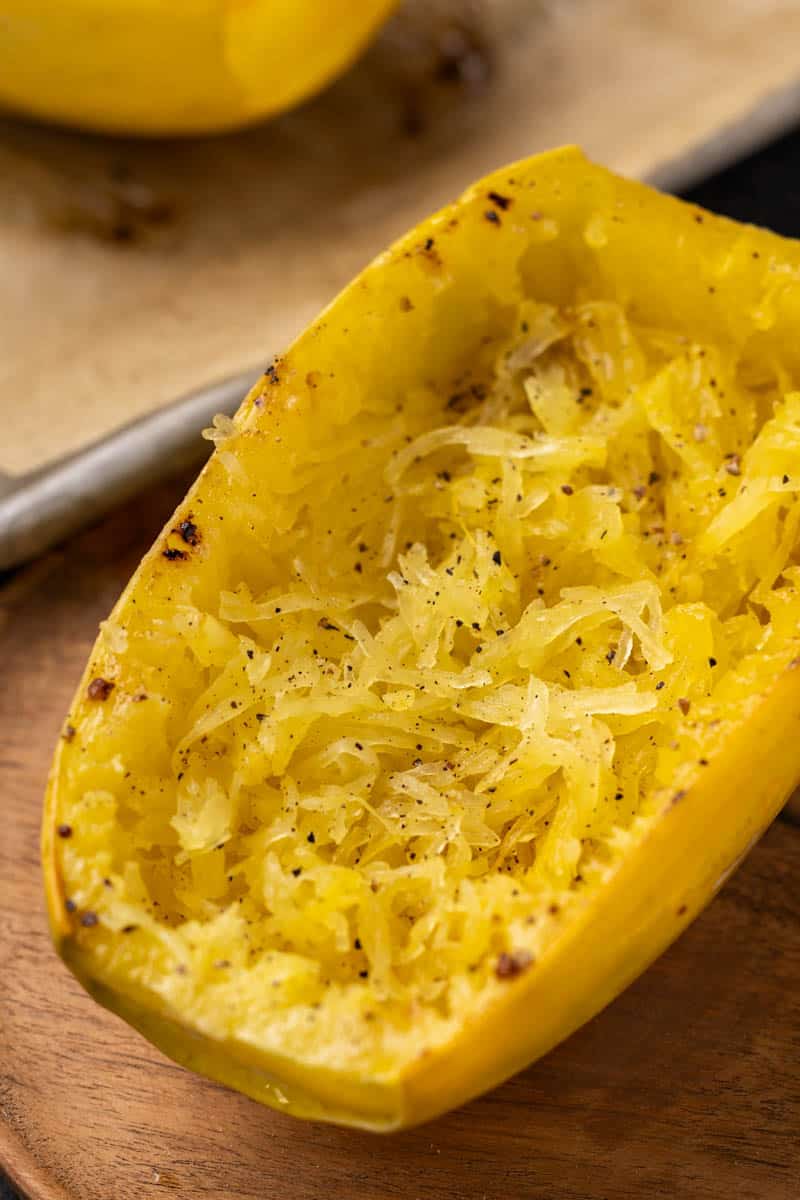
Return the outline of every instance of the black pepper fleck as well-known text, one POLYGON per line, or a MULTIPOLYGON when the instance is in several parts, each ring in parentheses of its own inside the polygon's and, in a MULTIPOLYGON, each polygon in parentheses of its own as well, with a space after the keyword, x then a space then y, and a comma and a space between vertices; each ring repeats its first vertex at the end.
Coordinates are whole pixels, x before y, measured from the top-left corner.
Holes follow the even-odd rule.
POLYGON ((113 682, 101 677, 96 677, 88 684, 87 693, 89 699, 100 701, 104 701, 108 699, 115 686, 113 682))
POLYGON ((495 967, 495 975, 498 979, 505 980, 516 978, 532 963, 532 955, 526 950, 519 950, 512 953, 502 952, 498 958, 495 967))

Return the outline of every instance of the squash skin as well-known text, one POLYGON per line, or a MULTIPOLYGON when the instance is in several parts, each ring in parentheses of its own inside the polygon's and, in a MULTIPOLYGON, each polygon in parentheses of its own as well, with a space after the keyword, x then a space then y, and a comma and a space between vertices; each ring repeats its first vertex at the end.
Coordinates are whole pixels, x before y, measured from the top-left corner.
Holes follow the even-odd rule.
MULTIPOLYGON (((800 636, 784 645, 779 657, 765 659, 759 685, 742 706, 740 724, 689 788, 659 797, 659 814, 608 881, 565 921, 563 933, 529 971, 509 983, 497 1003, 481 1012, 441 1050, 421 1057, 400 1077, 360 1078, 310 1068, 186 1029, 178 1005, 101 967, 67 910, 56 833, 67 743, 59 743, 51 774, 43 827, 43 859, 52 932, 62 958, 100 1002, 122 1015, 173 1058, 286 1112, 376 1130, 399 1129, 428 1119, 489 1088, 544 1053, 607 1004, 662 951, 706 904, 774 816, 800 777, 800 763, 794 745, 800 725, 800 636)), ((474 185, 459 202, 424 222, 368 268, 297 342, 249 396, 236 420, 245 437, 279 436, 284 402, 299 394, 310 371, 336 366, 346 383, 368 393, 391 368, 406 385, 432 364, 449 369, 455 317, 470 326, 469 310, 478 297, 505 304, 517 297, 521 277, 540 278, 545 292, 556 295, 568 270, 599 294, 621 297, 646 320, 677 312, 694 333, 742 340, 752 331, 794 368, 799 364, 791 333, 800 315, 800 246, 772 235, 718 218, 592 167, 577 150, 566 149, 513 165, 474 185), (587 246, 583 230, 599 212, 611 231, 601 256, 587 246), (486 218, 488 192, 498 192, 513 201, 500 225, 486 218), (708 287, 721 291, 725 294, 710 303, 708 287), (354 342, 354 328, 366 335, 354 342)), ((160 538, 140 567, 114 611, 122 610, 134 593, 143 599, 164 565, 160 538)), ((176 516, 186 518, 198 493, 222 503, 226 474, 213 458, 176 516)), ((88 666, 72 713, 85 713, 87 683, 104 668, 101 647, 88 666)))
POLYGON ((365 0, 358 4, 312 0, 200 0, 189 5, 166 5, 153 0, 5 0, 0 17, 4 34, 0 41, 0 105, 49 121, 103 132, 157 136, 211 133, 239 127, 288 109, 320 89, 349 65, 392 9, 397 0, 365 0))

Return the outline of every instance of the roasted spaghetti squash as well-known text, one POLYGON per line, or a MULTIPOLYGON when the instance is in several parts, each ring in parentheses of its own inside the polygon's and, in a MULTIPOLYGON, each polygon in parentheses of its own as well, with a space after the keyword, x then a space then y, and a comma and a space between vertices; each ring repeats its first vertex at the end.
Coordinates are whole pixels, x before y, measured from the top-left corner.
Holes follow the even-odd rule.
POLYGON ((148 135, 176 135, 206 133, 239 127, 288 109, 322 88, 352 62, 394 6, 397 0, 147 0, 0 0, 0 105, 39 118, 102 132, 148 135))
POLYGON ((266 373, 233 420, 217 419, 211 460, 105 622, 55 753, 44 822, 44 863, 52 927, 59 951, 89 990, 178 1060, 287 1112, 384 1130, 421 1121, 487 1088, 541 1054, 608 1002, 695 917, 800 778, 800 395, 797 386, 800 247, 613 177, 570 148, 521 162, 482 181, 375 261, 266 373))

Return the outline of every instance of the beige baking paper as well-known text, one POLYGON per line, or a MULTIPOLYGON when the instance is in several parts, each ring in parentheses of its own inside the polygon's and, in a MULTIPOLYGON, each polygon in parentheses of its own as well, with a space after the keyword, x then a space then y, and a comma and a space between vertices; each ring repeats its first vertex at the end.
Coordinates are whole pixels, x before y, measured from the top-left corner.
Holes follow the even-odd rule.
POLYGON ((296 112, 245 134, 190 142, 153 143, 96 138, 5 120, 0 128, 0 471, 21 475, 197 387, 267 361, 386 243, 490 168, 554 144, 577 140, 597 159, 633 175, 649 175, 678 158, 710 159, 737 137, 747 142, 777 126, 799 103, 793 84, 800 65, 800 3, 763 0, 441 0, 406 3, 358 65, 326 92, 296 112))

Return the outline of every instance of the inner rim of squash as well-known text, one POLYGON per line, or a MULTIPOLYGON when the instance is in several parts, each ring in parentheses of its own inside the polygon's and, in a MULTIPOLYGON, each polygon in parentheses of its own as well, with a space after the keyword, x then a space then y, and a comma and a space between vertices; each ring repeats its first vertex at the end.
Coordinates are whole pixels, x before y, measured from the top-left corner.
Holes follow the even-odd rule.
POLYGON ((425 1049, 445 1042, 465 1019, 536 964, 570 909, 602 885, 669 796, 690 785, 741 710, 756 674, 797 624, 800 396, 786 393, 779 367, 634 321, 616 302, 593 300, 561 306, 525 300, 501 336, 486 335, 467 369, 447 387, 419 385, 391 408, 358 411, 322 441, 287 409, 286 447, 265 460, 259 444, 221 418, 213 432, 228 505, 212 509, 201 487, 155 554, 154 580, 109 624, 70 737, 88 756, 70 752, 59 814, 64 885, 78 936, 102 962, 179 1006, 189 1022, 314 1062, 391 1075, 425 1049))

